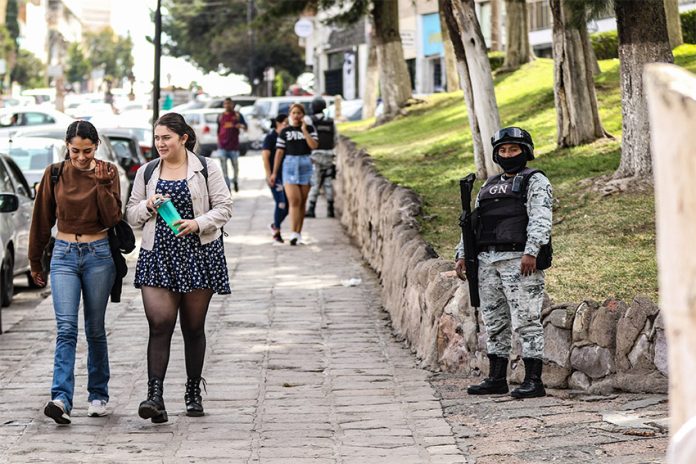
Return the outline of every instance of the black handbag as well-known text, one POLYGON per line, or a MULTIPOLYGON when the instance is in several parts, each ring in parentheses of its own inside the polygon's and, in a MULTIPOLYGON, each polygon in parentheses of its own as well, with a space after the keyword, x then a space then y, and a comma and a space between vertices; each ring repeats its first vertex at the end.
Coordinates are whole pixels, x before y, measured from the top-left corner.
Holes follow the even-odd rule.
POLYGON ((50 271, 50 265, 53 254, 55 243, 55 237, 51 236, 42 253, 41 260, 41 264, 42 270, 44 274, 48 274, 50 271))

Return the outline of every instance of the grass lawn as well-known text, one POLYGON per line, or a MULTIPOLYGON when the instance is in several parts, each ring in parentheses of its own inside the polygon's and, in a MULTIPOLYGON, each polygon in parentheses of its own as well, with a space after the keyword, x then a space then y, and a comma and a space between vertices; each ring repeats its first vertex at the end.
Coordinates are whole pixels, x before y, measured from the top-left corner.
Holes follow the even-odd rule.
MULTIPOLYGON (((554 266, 547 271, 547 290, 554 301, 579 301, 586 298, 601 300, 611 297, 629 300, 639 293, 657 301, 657 270, 656 266, 654 200, 652 194, 624 194, 605 197, 589 192, 583 180, 611 174, 618 167, 620 155, 621 115, 618 60, 600 61, 601 74, 595 79, 601 119, 606 130, 615 136, 616 140, 607 139, 573 149, 556 149, 556 136, 553 88, 553 62, 547 59, 538 59, 513 73, 496 77, 496 95, 503 125, 517 125, 528 129, 534 138, 536 158, 529 166, 544 170, 554 186, 554 266)), ((423 198, 424 214, 421 221, 423 235, 442 257, 450 257, 459 238, 458 215, 460 210, 458 180, 474 169, 473 150, 462 92, 434 95, 424 103, 409 108, 407 115, 382 126, 370 129, 373 120, 342 124, 338 129, 367 150, 375 160, 378 170, 392 182, 412 189, 423 198)), ((676 64, 696 73, 696 45, 682 45, 674 51, 676 64)))

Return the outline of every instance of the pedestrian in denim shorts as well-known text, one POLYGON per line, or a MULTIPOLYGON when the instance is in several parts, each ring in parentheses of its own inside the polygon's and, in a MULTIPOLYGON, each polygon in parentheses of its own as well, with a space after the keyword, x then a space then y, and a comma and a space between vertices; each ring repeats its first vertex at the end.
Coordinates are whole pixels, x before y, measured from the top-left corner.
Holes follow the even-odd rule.
POLYGON ((107 231, 121 220, 120 186, 116 166, 94 158, 100 139, 93 125, 85 121, 76 121, 67 128, 66 139, 68 154, 60 166, 50 165, 46 168, 37 192, 30 233, 29 252, 32 279, 40 287, 47 285, 46 273, 41 264, 43 250, 50 241, 52 228, 57 221, 57 233, 50 266, 50 276, 57 331, 51 399, 45 406, 44 413, 58 424, 70 424, 73 405, 75 363, 80 299, 83 299, 85 330, 88 347, 88 415, 94 417, 107 415, 108 387, 110 376, 107 343, 104 321, 107 304, 116 275, 116 268, 111 254, 107 231), (55 184, 52 175, 54 166, 58 175, 55 184))
POLYGON ((305 110, 303 105, 297 103, 290 106, 289 125, 280 132, 276 144, 276 153, 273 171, 269 183, 274 184, 281 173, 290 208, 289 212, 292 232, 290 236, 290 245, 294 246, 301 242, 301 233, 306 210, 306 205, 310 187, 313 167, 310 159, 311 151, 318 147, 318 136, 315 129, 305 117, 305 110))

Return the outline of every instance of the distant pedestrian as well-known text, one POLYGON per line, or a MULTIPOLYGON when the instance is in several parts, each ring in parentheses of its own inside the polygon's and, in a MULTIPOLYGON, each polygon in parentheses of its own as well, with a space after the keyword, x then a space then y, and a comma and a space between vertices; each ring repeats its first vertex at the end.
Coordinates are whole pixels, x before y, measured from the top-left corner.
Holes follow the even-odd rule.
MULTIPOLYGON (((523 384, 511 392, 511 397, 528 398, 546 396, 541 378, 543 365, 544 333, 541 318, 545 282, 543 269, 549 268, 551 262, 550 243, 552 220, 552 190, 550 182, 543 172, 525 167, 528 161, 534 159, 534 146, 530 133, 517 127, 507 127, 496 132, 492 139, 494 161, 503 168, 503 174, 490 177, 482 187, 476 199, 478 223, 475 233, 478 250, 477 258, 479 263, 478 276, 482 315, 488 338, 489 375, 482 383, 468 387, 468 393, 474 395, 508 393, 507 372, 513 330, 520 338, 525 371, 523 384)), ((465 279, 464 245, 462 240, 456 250, 456 271, 460 278, 465 279)))
POLYGON ((284 242, 281 233, 281 224, 288 214, 288 205, 282 180, 282 175, 275 179, 274 183, 270 182, 273 171, 278 134, 288 125, 288 116, 285 114, 281 114, 272 120, 272 129, 265 137, 262 148, 262 158, 266 175, 266 179, 274 199, 275 205, 273 222, 270 227, 272 231, 274 240, 280 243, 284 242))
POLYGON ((155 423, 167 422, 168 418, 163 398, 163 384, 169 360, 171 339, 178 315, 184 339, 187 379, 184 397, 188 416, 200 416, 204 415, 200 386, 206 346, 205 321, 208 308, 213 293, 230 294, 230 288, 221 229, 231 217, 232 201, 219 166, 191 152, 195 145, 195 133, 179 113, 167 113, 155 123, 154 142, 161 157, 141 167, 136 174, 132 194, 126 208, 126 218, 131 225, 143 229, 140 253, 136 267, 135 286, 141 289, 144 307, 150 330, 147 352, 148 378, 148 398, 139 405, 139 416, 155 423), (179 231, 176 235, 156 211, 154 206, 164 198, 169 198, 182 218, 176 222, 179 231))
POLYGON ((309 193, 309 205, 305 216, 311 218, 317 217, 315 210, 320 191, 323 186, 327 202, 327 217, 331 218, 335 217, 334 206, 334 200, 333 183, 336 173, 334 148, 336 144, 337 133, 333 119, 325 116, 323 112, 326 107, 325 99, 317 96, 312 102, 313 111, 312 122, 318 133, 318 148, 312 151, 311 158, 314 166, 311 189, 309 193))
POLYGON ((235 104, 231 98, 226 98, 223 103, 224 107, 224 112, 219 115, 217 121, 218 155, 221 159, 222 167, 225 181, 229 190, 231 182, 236 193, 239 189, 238 184, 238 159, 240 155, 240 147, 239 138, 240 130, 246 130, 247 126, 244 118, 239 112, 235 111, 235 104), (231 180, 228 172, 228 161, 232 162, 233 176, 231 180))
POLYGON ((100 141, 97 131, 90 122, 76 121, 69 125, 66 134, 67 153, 65 161, 46 167, 37 192, 29 240, 29 253, 32 279, 40 288, 46 285, 46 270, 42 268, 42 256, 51 239, 51 230, 57 221, 57 230, 50 263, 50 277, 57 332, 51 399, 44 408, 44 414, 59 424, 70 424, 74 390, 74 372, 78 327, 78 311, 82 297, 88 353, 87 360, 88 417, 107 416, 108 386, 110 375, 107 342, 104 322, 107 303, 116 275, 116 269, 110 249, 107 231, 121 220, 120 184, 116 167, 108 162, 94 159, 100 141))
POLYGON ((274 184, 281 174, 290 208, 291 229, 290 244, 294 246, 301 242, 301 235, 307 199, 310 187, 312 172, 312 164, 310 158, 311 150, 318 148, 318 136, 314 127, 308 123, 305 117, 305 110, 303 104, 295 103, 290 108, 290 124, 282 130, 278 136, 273 172, 270 179, 270 184, 274 184))

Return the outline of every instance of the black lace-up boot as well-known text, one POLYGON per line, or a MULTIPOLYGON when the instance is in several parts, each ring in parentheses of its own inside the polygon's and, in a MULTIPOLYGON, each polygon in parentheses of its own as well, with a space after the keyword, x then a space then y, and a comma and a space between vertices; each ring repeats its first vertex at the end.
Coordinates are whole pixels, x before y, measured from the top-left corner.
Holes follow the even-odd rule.
POLYGON ((543 360, 536 358, 523 358, 525 369, 525 377, 522 385, 511 392, 511 396, 519 399, 541 397, 545 396, 546 394, 541 378, 543 365, 543 360))
POLYGON ((489 354, 489 376, 483 380, 480 384, 468 386, 467 393, 473 395, 498 394, 505 394, 509 391, 506 379, 508 362, 508 358, 503 357, 493 354, 489 354))
POLYGON ((163 398, 163 383, 162 379, 156 378, 151 378, 148 382, 148 397, 145 401, 141 402, 138 411, 139 416, 144 419, 150 419, 154 423, 163 423, 168 421, 168 417, 163 398))
POLYGON ((333 201, 329 201, 327 205, 327 217, 330 218, 334 218, 335 216, 334 205, 333 201))
POLYGON ((306 218, 315 218, 316 216, 315 210, 316 206, 316 202, 309 202, 308 205, 305 215, 306 218))
POLYGON ((207 393, 207 391, 205 379, 199 377, 195 378, 188 378, 186 385, 185 396, 184 396, 186 407, 186 412, 187 416, 199 417, 204 415, 204 410, 202 405, 202 401, 200 383, 203 382, 203 386, 207 393))

